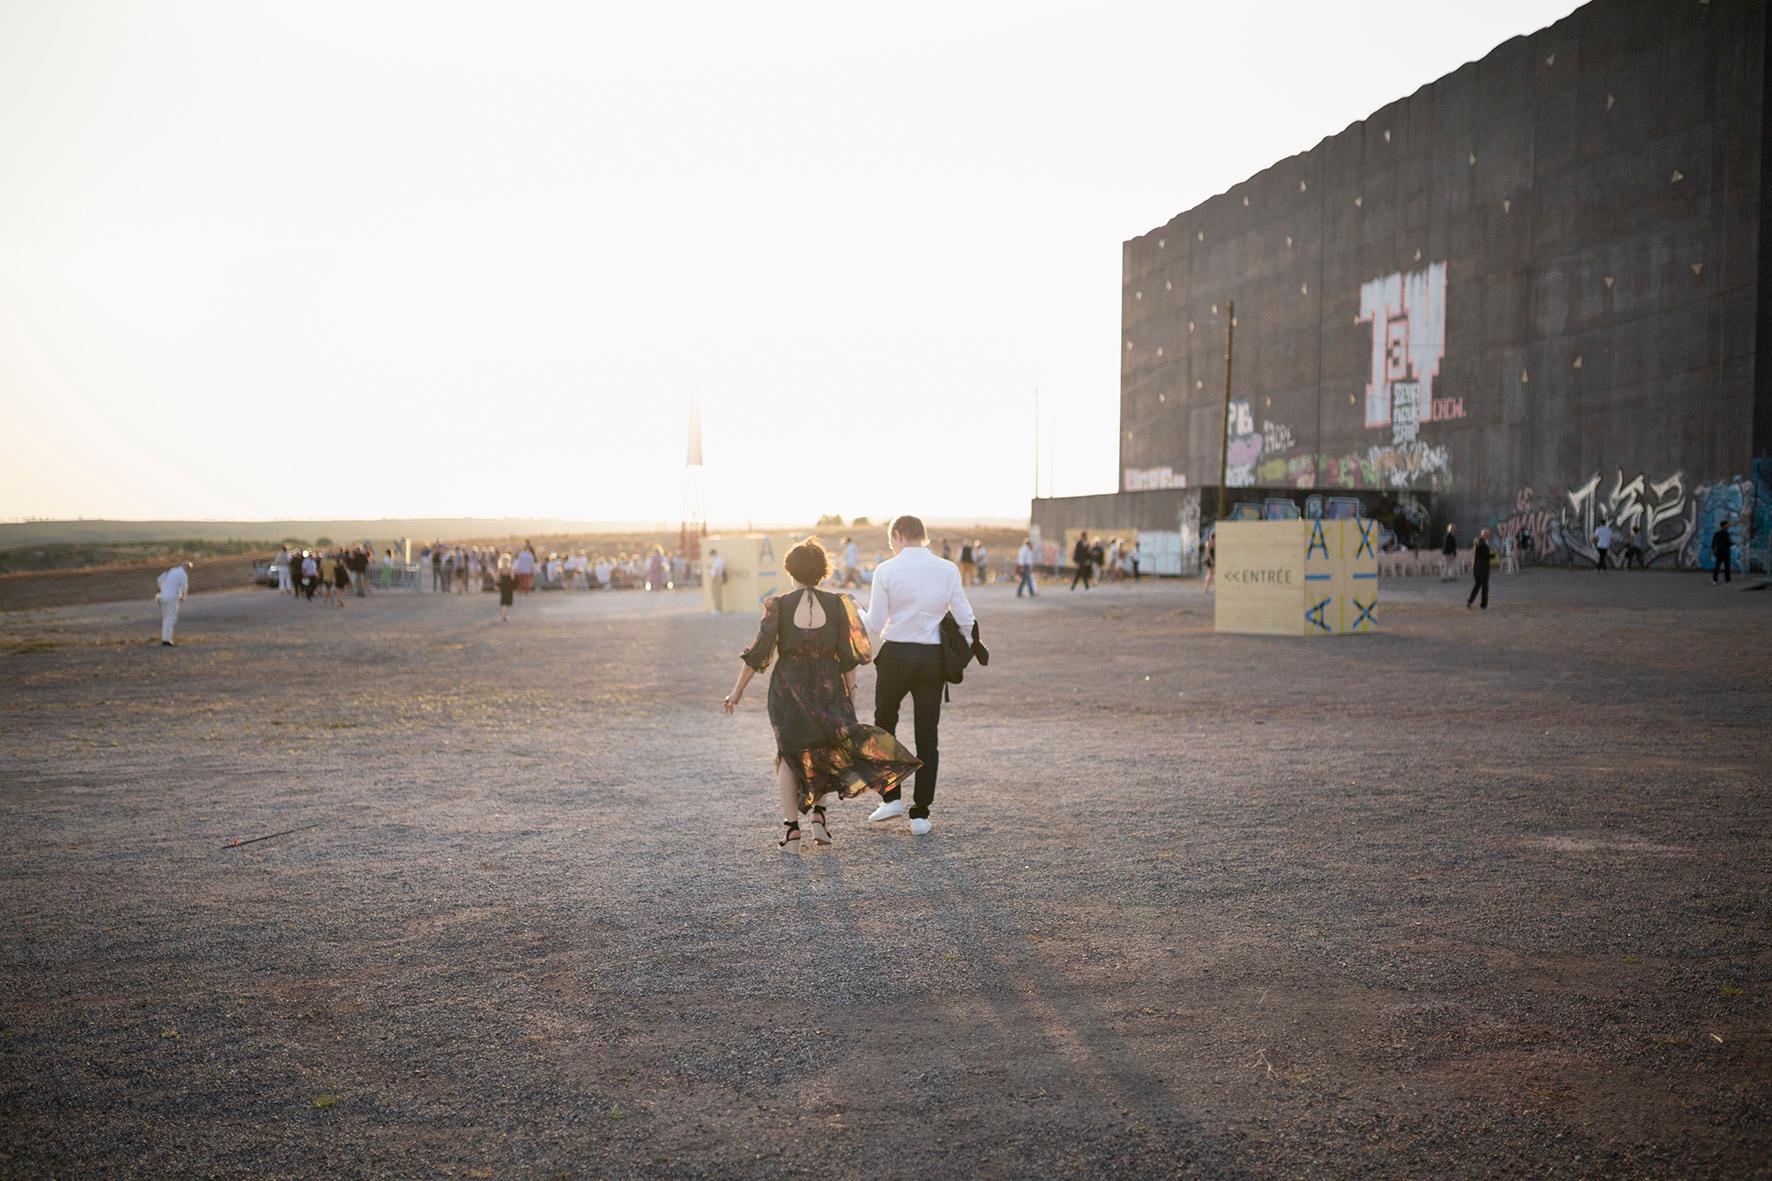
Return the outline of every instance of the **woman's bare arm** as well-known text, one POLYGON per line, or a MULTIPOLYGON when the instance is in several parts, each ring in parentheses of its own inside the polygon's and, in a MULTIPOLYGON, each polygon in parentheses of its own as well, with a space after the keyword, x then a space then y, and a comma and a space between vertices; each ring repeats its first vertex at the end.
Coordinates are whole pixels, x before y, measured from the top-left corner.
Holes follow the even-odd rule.
POLYGON ((755 670, 746 662, 742 667, 734 688, 725 700, 723 704, 726 714, 731 714, 739 703, 746 688, 755 674, 755 670))

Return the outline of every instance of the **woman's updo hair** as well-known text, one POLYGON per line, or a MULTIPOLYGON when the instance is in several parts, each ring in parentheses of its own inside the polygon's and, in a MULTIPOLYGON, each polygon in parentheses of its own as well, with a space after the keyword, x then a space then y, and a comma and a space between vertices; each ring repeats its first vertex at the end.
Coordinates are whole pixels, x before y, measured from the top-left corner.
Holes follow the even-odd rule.
POLYGON ((828 576, 830 571, 828 555, 815 539, 810 537, 789 551, 784 560, 784 567, 795 581, 805 586, 814 587, 828 576))

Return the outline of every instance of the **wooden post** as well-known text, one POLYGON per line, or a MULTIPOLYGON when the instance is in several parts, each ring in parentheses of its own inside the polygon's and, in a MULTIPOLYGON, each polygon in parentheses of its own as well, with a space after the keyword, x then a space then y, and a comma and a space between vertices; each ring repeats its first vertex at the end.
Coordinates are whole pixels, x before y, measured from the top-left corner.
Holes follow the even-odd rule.
POLYGON ((1231 398, 1233 353, 1235 320, 1234 301, 1227 302, 1227 338, 1225 362, 1223 425, 1218 486, 1218 501, 1216 519, 1221 521, 1224 517, 1226 504, 1226 484, 1228 455, 1229 415, 1231 398))

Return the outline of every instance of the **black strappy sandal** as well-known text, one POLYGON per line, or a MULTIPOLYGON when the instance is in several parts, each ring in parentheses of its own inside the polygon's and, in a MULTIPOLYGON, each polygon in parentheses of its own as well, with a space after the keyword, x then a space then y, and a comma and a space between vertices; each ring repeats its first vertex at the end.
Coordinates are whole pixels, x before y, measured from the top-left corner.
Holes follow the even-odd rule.
POLYGON ((796 821, 783 821, 786 831, 784 837, 778 842, 778 846, 782 851, 799 852, 803 845, 802 836, 799 825, 796 821))
POLYGON ((833 844, 833 839, 826 818, 825 809, 821 806, 811 809, 811 818, 809 822, 811 837, 816 844, 827 846, 833 844))

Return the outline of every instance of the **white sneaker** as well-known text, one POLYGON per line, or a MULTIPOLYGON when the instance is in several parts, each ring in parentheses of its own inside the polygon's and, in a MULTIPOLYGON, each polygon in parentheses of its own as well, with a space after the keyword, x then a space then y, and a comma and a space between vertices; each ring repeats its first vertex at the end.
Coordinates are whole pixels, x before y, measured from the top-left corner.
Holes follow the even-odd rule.
POLYGON ((931 822, 926 818, 915 818, 910 821, 910 830, 913 835, 926 835, 931 832, 932 828, 931 822))
POLYGON ((894 801, 886 802, 873 811, 868 818, 868 822, 880 822, 903 816, 906 812, 906 807, 903 801, 899 799, 894 801))

